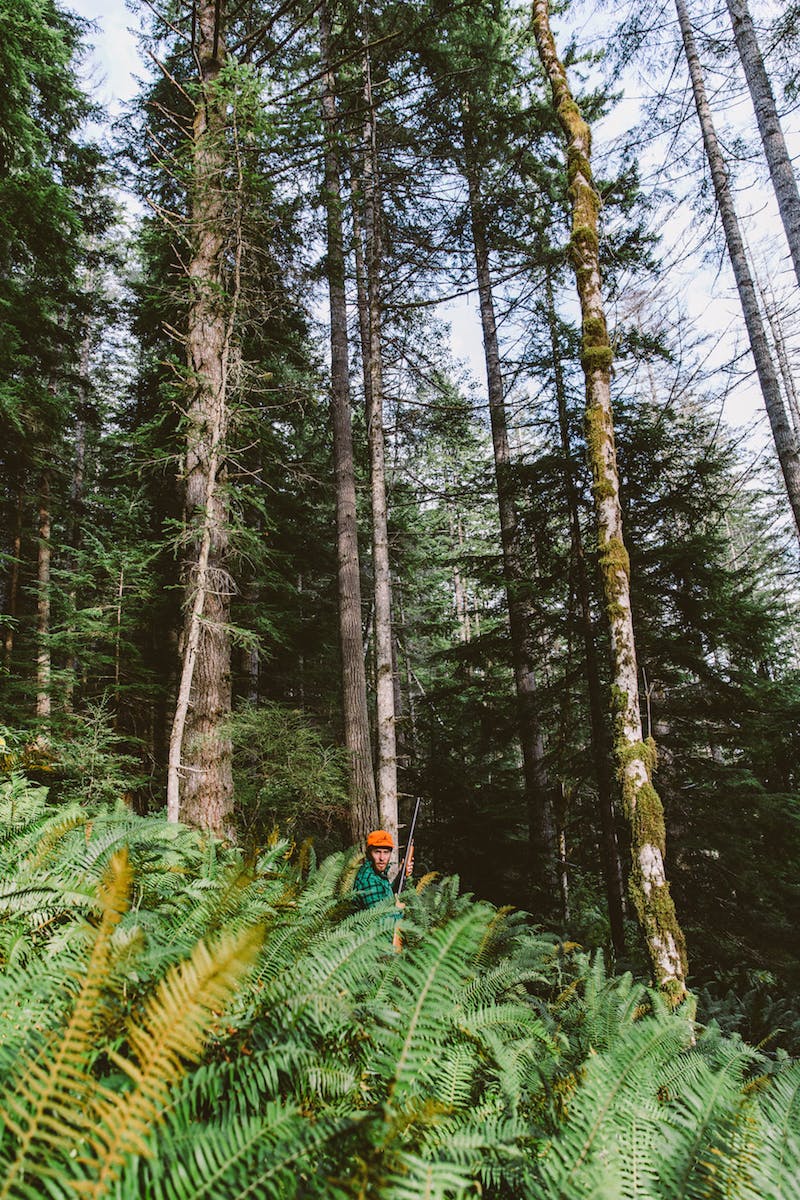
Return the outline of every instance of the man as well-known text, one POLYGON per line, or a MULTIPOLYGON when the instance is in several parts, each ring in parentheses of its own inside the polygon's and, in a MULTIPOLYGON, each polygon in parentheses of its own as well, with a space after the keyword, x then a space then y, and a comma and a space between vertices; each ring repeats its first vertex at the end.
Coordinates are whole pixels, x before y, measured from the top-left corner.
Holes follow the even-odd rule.
MULTIPOLYGON (((393 883, 389 880, 387 872, 394 845, 393 837, 386 830, 375 830, 369 833, 366 843, 366 860, 359 869, 354 882, 353 889, 354 902, 358 908, 365 909, 391 898, 398 889, 401 875, 399 871, 393 883)), ((406 878, 410 877, 413 871, 413 842, 406 866, 406 878)), ((396 915, 399 920, 400 914, 399 910, 396 915)))

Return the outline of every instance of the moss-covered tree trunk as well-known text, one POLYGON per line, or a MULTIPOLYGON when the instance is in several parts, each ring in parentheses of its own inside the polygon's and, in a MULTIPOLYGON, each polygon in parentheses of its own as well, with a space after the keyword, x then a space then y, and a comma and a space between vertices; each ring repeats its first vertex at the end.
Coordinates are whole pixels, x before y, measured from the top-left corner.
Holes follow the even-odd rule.
POLYGON ((232 747, 226 724, 231 708, 231 655, 228 628, 232 586, 226 565, 228 541, 228 508, 223 476, 228 418, 229 363, 231 343, 230 298, 225 295, 222 272, 227 239, 225 210, 227 102, 217 80, 226 55, 224 40, 224 3, 204 0, 196 5, 196 58, 199 74, 199 92, 193 120, 190 231, 192 251, 188 267, 189 295, 186 342, 188 374, 185 469, 185 519, 189 552, 185 561, 184 624, 181 646, 181 673, 170 741, 168 779, 168 815, 230 837, 233 800, 232 747))
POLYGON ((362 841, 378 822, 371 749, 362 634, 362 605, 356 511, 356 494, 349 382, 349 365, 340 172, 338 150, 338 127, 334 73, 330 65, 330 18, 327 5, 323 3, 319 11, 320 48, 322 75, 322 111, 324 130, 324 193, 327 239, 327 269, 330 309, 331 371, 331 398, 337 534, 339 633, 342 674, 343 719, 345 742, 349 755, 350 832, 355 841, 362 841))
POLYGON ((572 219, 571 252, 582 316, 582 363, 586 384, 586 427, 598 532, 598 548, 613 651, 613 704, 615 724, 615 755, 622 787, 623 805, 631 827, 632 859, 630 891, 646 940, 656 984, 677 1004, 685 997, 687 964, 684 940, 667 883, 664 864, 665 830, 662 805, 651 778, 655 760, 655 746, 644 741, 639 706, 638 677, 630 597, 629 560, 623 539, 610 393, 611 349, 607 331, 601 285, 598 246, 599 201, 590 166, 591 134, 571 93, 550 28, 548 0, 533 0, 533 25, 541 63, 551 85, 553 104, 567 143, 567 168, 572 219))
POLYGON ((589 581, 585 559, 579 511, 579 499, 574 477, 568 420, 566 387, 561 360, 561 349, 552 280, 548 271, 545 280, 545 293, 559 425, 564 463, 564 474, 577 595, 580 608, 580 622, 585 654, 591 744, 598 792, 598 810, 601 832, 601 850, 612 941, 616 953, 621 956, 625 950, 624 920, 625 916, 624 879, 616 830, 616 818, 608 732, 603 708, 602 689, 594 624, 591 610, 589 581))

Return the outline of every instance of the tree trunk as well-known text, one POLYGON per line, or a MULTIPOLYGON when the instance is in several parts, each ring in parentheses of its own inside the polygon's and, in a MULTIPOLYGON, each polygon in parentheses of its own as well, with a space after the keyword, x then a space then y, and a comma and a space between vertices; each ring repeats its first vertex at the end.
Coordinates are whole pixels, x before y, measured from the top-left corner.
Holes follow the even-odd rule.
POLYGON ((478 166, 473 151, 466 101, 462 119, 471 223, 485 358, 500 521, 505 585, 507 594, 520 743, 522 752, 532 858, 531 874, 537 905, 552 905, 558 893, 557 852, 553 812, 552 790, 544 762, 544 742, 538 713, 537 692, 528 606, 524 594, 526 584, 519 544, 518 520, 511 476, 511 461, 504 398, 504 387, 497 334, 489 259, 478 166))
POLYGON ((453 571, 454 605, 460 639, 465 645, 471 642, 471 631, 469 607, 465 588, 461 573, 460 562, 464 541, 461 513, 448 507, 448 514, 450 530, 450 541, 453 558, 453 571))
MULTIPOLYGON (((82 519, 85 483, 88 398, 88 376, 91 344, 88 334, 82 340, 79 370, 80 374, 79 399, 76 416, 75 445, 72 480, 70 486, 70 520, 67 540, 69 548, 67 566, 74 568, 82 536, 82 519)), ((75 642, 75 615, 78 599, 75 581, 76 573, 73 568, 68 594, 70 618, 67 640, 69 651, 68 669, 63 689, 65 708, 71 710, 74 698, 74 691, 80 665, 75 642)), ((119 694, 117 687, 114 700, 116 722, 119 714, 118 706, 119 694)), ((93 281, 90 277, 90 287, 93 281)))
POLYGON ((119 701, 121 678, 121 638, 123 607, 123 602, 125 583, 124 566, 120 566, 116 598, 117 602, 115 618, 116 627, 115 638, 115 650, 114 654, 115 664, 114 676, 115 680, 115 694, 116 700, 114 718, 114 728, 118 730, 120 721, 119 701))
POLYGON ((331 369, 331 405, 336 503, 338 575, 339 629, 342 670, 343 718, 345 742, 349 755, 350 828, 353 841, 363 842, 368 832, 377 825, 378 817, 369 730, 362 628, 361 591, 357 534, 356 495, 349 384, 349 363, 339 160, 337 149, 337 121, 334 74, 329 64, 330 20, 326 3, 319 8, 320 49, 322 77, 322 114, 324 130, 324 188, 327 240, 327 267, 330 307, 331 369))
POLYGON ((624 810, 631 824, 632 852, 631 893, 646 940, 656 983, 676 1005, 685 998, 687 965, 684 941, 664 871, 665 831, 662 803, 650 779, 655 762, 655 745, 643 742, 630 596, 629 560, 623 540, 610 394, 611 351, 602 299, 598 245, 599 200, 590 167, 591 134, 571 94, 563 65, 558 57, 549 22, 548 0, 533 0, 533 23, 540 60, 552 87, 553 105, 567 142, 567 166, 572 217, 571 252, 582 316, 582 362, 586 383, 588 447, 598 528, 598 547, 613 653, 613 705, 616 735, 615 753, 622 785, 624 810))
POLYGON ((796 441, 800 444, 800 406, 794 376, 787 352, 783 326, 778 307, 773 294, 768 298, 763 287, 759 288, 765 314, 771 330, 781 378, 788 406, 793 430, 796 441))
POLYGON ((392 612, 391 583, 388 544, 383 425, 383 396, 380 281, 381 263, 379 208, 376 215, 377 161, 374 152, 374 112, 372 108, 369 58, 365 62, 365 99, 368 115, 364 131, 364 167, 360 189, 352 175, 352 204, 358 311, 364 394, 368 421, 372 494, 376 705, 378 768, 377 774, 379 823, 396 838, 399 819, 398 798, 398 762, 405 754, 399 746, 402 736, 397 723, 401 719, 392 612), (386 634, 380 636, 379 627, 387 632, 392 648, 391 669, 386 671, 386 634), (387 678, 392 680, 392 697, 390 710, 387 678), (363 200, 365 215, 363 230, 359 209, 363 200), (378 287, 372 285, 377 271, 378 287))
POLYGON ((366 113, 364 132, 364 180, 363 187, 369 341, 368 350, 369 390, 368 422, 371 477, 376 707, 377 793, 380 826, 390 832, 397 846, 398 812, 397 760, 392 645, 391 584, 389 555, 383 405, 382 342, 382 239, 376 142, 376 119, 372 94, 370 58, 367 50, 364 63, 364 97, 366 113))
POLYGON ((50 502, 50 469, 43 469, 40 477, 38 511, 37 592, 37 688, 36 717, 46 723, 51 715, 51 661, 50 638, 51 588, 51 525, 50 502))
POLYGON ((763 325, 753 282, 729 184, 729 173, 718 142, 706 94, 704 81, 685 0, 675 0, 677 13, 687 60, 694 99, 723 228, 758 377, 797 530, 800 538, 800 453, 788 422, 776 372, 763 325))
POLYGON ((551 277, 547 272, 545 287, 562 452, 564 457, 564 477, 575 571, 576 585, 581 616, 581 629, 584 645, 592 753, 597 786, 601 836, 602 858, 612 942, 618 957, 625 952, 624 920, 625 916, 624 881, 616 830, 613 780, 610 768, 610 748, 603 711, 601 683, 594 626, 591 610, 589 584, 583 547, 577 491, 573 475, 567 412, 566 389, 562 368, 555 303, 551 277))
MULTIPOLYGON (((241 659, 241 668, 244 681, 244 696, 249 704, 257 705, 259 697, 260 671, 260 660, 258 644, 249 643, 242 646, 241 659)), ((259 596, 259 589, 257 581, 251 581, 247 586, 245 600, 254 612, 258 608, 259 596)))
POLYGON ((24 490, 24 484, 21 480, 17 489, 17 501, 15 509, 10 566, 10 573, 6 608, 8 620, 4 636, 4 664, 6 672, 10 670, 13 653, 15 628, 18 608, 20 567, 20 558, 22 543, 22 525, 24 490))
POLYGON ((414 687, 414 681, 408 644, 408 634, 402 590, 398 588, 397 595, 401 637, 397 637, 396 642, 398 651, 402 654, 405 680, 408 711, 408 728, 404 739, 408 748, 409 761, 415 761, 418 743, 418 734, 414 687))
POLYGON ((796 179, 783 134, 770 81, 765 68, 752 19, 746 0, 726 0, 736 43, 750 93, 767 162, 798 283, 800 285, 800 199, 796 179))
POLYGON ((364 393, 365 411, 368 415, 372 409, 371 388, 369 307, 367 289, 367 273, 364 248, 364 238, 360 210, 362 195, 354 166, 355 156, 351 160, 351 208, 353 228, 353 241, 355 264, 357 306, 362 369, 362 378, 364 393))
POLYGON ((232 749, 226 722, 231 710, 231 658, 228 625, 232 586, 226 566, 228 512, 223 480, 228 411, 229 361, 235 303, 223 294, 223 261, 226 248, 225 199, 227 100, 218 88, 218 76, 225 57, 223 5, 217 0, 202 0, 196 5, 196 58, 200 75, 200 93, 194 115, 191 211, 192 256, 189 266, 189 301, 187 339, 188 383, 185 514, 193 548, 186 572, 181 676, 170 741, 168 783, 168 817, 211 830, 219 836, 232 837, 231 815, 233 806, 232 749))

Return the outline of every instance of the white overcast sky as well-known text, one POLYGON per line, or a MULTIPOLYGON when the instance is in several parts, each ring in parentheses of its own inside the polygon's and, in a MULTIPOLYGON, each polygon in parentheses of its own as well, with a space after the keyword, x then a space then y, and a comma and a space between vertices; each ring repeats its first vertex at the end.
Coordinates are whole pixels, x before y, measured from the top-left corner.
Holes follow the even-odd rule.
POLYGON ((117 115, 120 102, 132 97, 136 90, 135 76, 143 73, 133 31, 139 27, 137 17, 127 9, 123 0, 67 0, 64 7, 95 23, 97 28, 87 39, 94 48, 85 65, 85 75, 95 98, 113 116, 117 115))
MULTIPOLYGON (((113 118, 119 114, 121 103, 133 96, 137 88, 135 76, 143 74, 144 68, 138 53, 135 32, 139 25, 139 11, 147 11, 144 4, 135 5, 133 13, 126 7, 125 0, 62 0, 64 6, 95 23, 95 30, 88 39, 93 47, 84 67, 84 76, 95 98, 113 118)), ((729 340, 731 324, 741 329, 737 303, 725 261, 721 278, 711 279, 707 267, 686 284, 685 295, 687 306, 703 326, 729 340), (702 279, 708 276, 708 286, 702 279)), ((442 315, 451 322, 453 354, 467 364, 478 379, 485 381, 476 298, 470 296, 443 310, 442 315)), ((751 384, 743 383, 726 405, 726 418, 736 424, 750 421, 764 409, 751 384)), ((769 199, 767 212, 763 211, 764 199, 739 195, 739 201, 749 199, 750 208, 763 209, 755 219, 755 232, 774 229, 777 223, 769 199)), ((613 136, 613 128, 597 130, 596 145, 599 150, 605 137, 613 136)), ((591 30, 581 29, 578 22, 577 34, 588 41, 591 30)), ((782 262, 778 274, 785 276, 786 264, 782 262)), ((779 225, 774 233, 783 240, 779 225)))

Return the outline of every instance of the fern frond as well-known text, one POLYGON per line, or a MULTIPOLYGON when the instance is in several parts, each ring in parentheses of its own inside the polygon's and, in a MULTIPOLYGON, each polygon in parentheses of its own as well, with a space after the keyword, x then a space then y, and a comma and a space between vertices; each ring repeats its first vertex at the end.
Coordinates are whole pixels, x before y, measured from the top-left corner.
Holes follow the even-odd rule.
POLYGON ((759 1106, 763 1120, 763 1140, 765 1153, 759 1156, 758 1180, 762 1195, 774 1196, 776 1200, 793 1200, 800 1177, 800 1061, 782 1065, 779 1070, 769 1078, 769 1084, 759 1097, 759 1106))
POLYGON ((74 1183, 79 1195, 101 1200, 122 1171, 127 1155, 150 1153, 149 1137, 174 1087, 185 1072, 187 1062, 197 1062, 209 1032, 240 980, 250 969, 260 948, 263 931, 257 928, 236 937, 223 936, 213 948, 199 942, 190 959, 172 968, 147 1003, 141 1020, 129 1027, 128 1040, 135 1062, 114 1053, 111 1060, 131 1079, 133 1086, 113 1097, 107 1096, 94 1106, 95 1127, 85 1138, 81 1159, 91 1178, 74 1183))
POLYGON ((466 1171, 475 1189, 475 1180, 480 1182, 479 1193, 487 1188, 502 1194, 520 1195, 522 1181, 529 1173, 529 1156, 535 1143, 526 1122, 500 1113, 483 1112, 474 1108, 466 1110, 433 1126, 425 1131, 422 1144, 426 1157, 446 1158, 466 1171))
POLYGON ((10 965, 0 976, 0 1088, 10 1091, 23 1063, 35 1058, 41 1053, 51 1031, 64 1019, 78 992, 86 958, 85 941, 77 952, 59 954, 54 967, 36 958, 14 968, 10 965))
POLYGON ((34 868, 44 865, 44 858, 40 864, 35 862, 39 846, 45 847, 45 859, 50 848, 56 848, 60 851, 63 837, 73 826, 73 816, 79 823, 87 818, 77 808, 68 810, 61 809, 44 811, 25 823, 10 830, 2 846, 2 865, 6 870, 11 863, 21 875, 25 873, 29 864, 34 860, 34 868))
POLYGON ((466 1108, 472 1101, 477 1069, 476 1053, 473 1047, 459 1043, 453 1046, 446 1047, 439 1061, 435 1082, 435 1094, 446 1111, 458 1108, 466 1108))
POLYGON ((263 1112, 246 1120, 201 1127, 198 1135, 174 1146, 167 1142, 150 1168, 151 1178, 147 1194, 155 1200, 268 1200, 296 1193, 298 1175, 304 1170, 313 1176, 316 1164, 314 1160, 343 1129, 343 1121, 322 1120, 312 1124, 295 1109, 277 1101, 265 1105, 263 1112))
POLYGON ((61 907, 61 891, 54 888, 45 888, 41 887, 24 887, 5 891, 0 894, 0 914, 34 914, 41 915, 56 910, 61 907))
POLYGON ((549 1044, 550 1036, 543 1023, 527 1004, 507 1002, 483 1005, 457 1018, 459 1027, 473 1037, 481 1039, 486 1033, 503 1034, 507 1039, 518 1038, 538 1038, 544 1046, 549 1044))
POLYGON ((261 1000, 262 1007, 276 1000, 283 1006, 285 1024, 297 1025, 304 1017, 313 1019, 317 1027, 329 1027, 332 1018, 339 1025, 351 1010, 354 997, 359 994, 364 983, 373 979, 378 971, 381 958, 385 956, 383 931, 378 927, 373 914, 365 921, 359 913, 356 918, 324 930, 311 940, 303 956, 296 960, 290 974, 283 975, 261 1000))
POLYGON ((33 853, 30 860, 26 865, 27 870, 32 874, 40 872, 55 856, 57 851, 60 851, 63 840, 68 833, 75 829, 86 826, 87 820, 86 813, 77 807, 57 819, 50 821, 40 833, 33 853))
POLYGON ((468 1195, 474 1195, 474 1185, 469 1167, 448 1161, 429 1160, 410 1152, 401 1152, 392 1156, 391 1168, 378 1181, 378 1193, 382 1200, 457 1200, 468 1195))
POLYGON ((732 1156, 736 1119, 744 1101, 742 1089, 745 1070, 754 1058, 754 1052, 742 1043, 728 1042, 716 1046, 711 1061, 696 1049, 685 1051, 662 1074, 662 1093, 665 1097, 660 1154, 665 1165, 662 1177, 663 1194, 675 1200, 717 1194, 721 1146, 727 1146, 726 1154, 732 1156))
POLYGON ((84 1129, 88 1121, 85 1111, 86 1102, 97 1087, 88 1070, 92 1057, 92 1041, 99 998, 106 976, 112 935, 127 907, 131 881, 130 866, 125 852, 118 852, 111 861, 99 890, 103 914, 86 969, 86 974, 68 1023, 50 1052, 26 1064, 14 1089, 6 1098, 5 1124, 16 1136, 16 1152, 0 1189, 0 1199, 15 1194, 16 1186, 26 1171, 46 1173, 37 1151, 44 1145, 64 1146, 70 1129, 84 1129))
POLYGON ((592 1193, 592 1188, 602 1188, 601 1195, 613 1194, 621 1185, 618 1143, 621 1129, 629 1128, 631 1120, 657 1119, 656 1099, 658 1070, 683 1050, 692 1037, 690 1024, 676 1016, 671 1018, 653 1018, 627 1027, 611 1050, 591 1055, 584 1067, 581 1084, 570 1100, 567 1118, 539 1164, 548 1197, 569 1197, 592 1193))
POLYGON ((445 1024, 465 981, 474 970, 475 957, 489 919, 489 912, 481 906, 474 905, 458 917, 431 931, 425 940, 404 956, 394 975, 399 1009, 396 1026, 377 1054, 378 1067, 390 1082, 390 1094, 398 1095, 419 1087, 434 1066, 445 1024))

